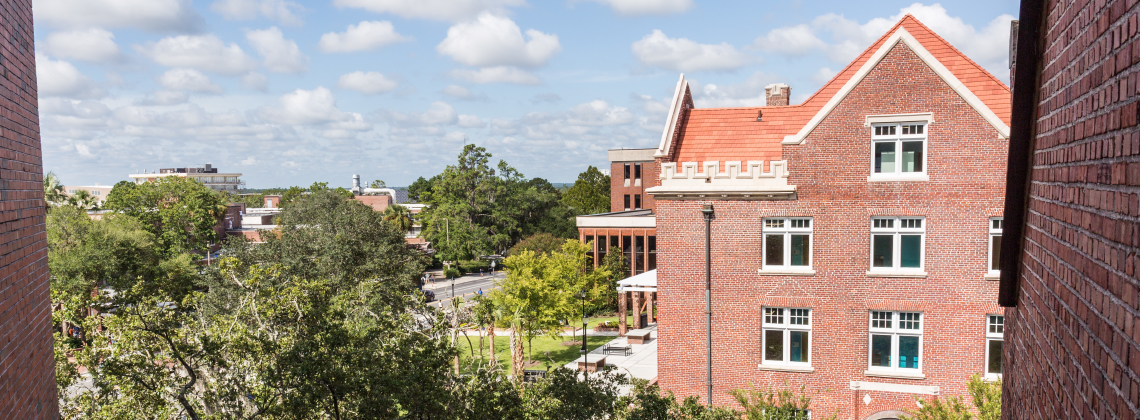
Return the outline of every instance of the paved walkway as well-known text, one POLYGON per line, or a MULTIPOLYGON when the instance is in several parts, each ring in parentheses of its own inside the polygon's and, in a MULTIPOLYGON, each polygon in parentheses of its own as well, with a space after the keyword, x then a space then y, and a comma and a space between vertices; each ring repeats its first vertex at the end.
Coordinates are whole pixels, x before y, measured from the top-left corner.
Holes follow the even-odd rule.
MULTIPOLYGON (((650 335, 651 341, 644 345, 631 344, 632 354, 628 356, 605 355, 607 366, 616 366, 619 372, 625 373, 634 378, 651 380, 657 377, 657 341, 656 324, 652 324, 644 329, 651 331, 650 335)), ((626 337, 617 337, 606 345, 627 345, 626 337)), ((601 357, 603 349, 599 348, 590 352, 590 358, 601 357)), ((625 396, 633 389, 631 385, 621 386, 620 393, 625 396)), ((564 366, 570 369, 577 369, 577 362, 572 362, 564 366)), ((616 331, 611 334, 616 335, 616 331)), ((592 336, 596 334, 587 334, 592 336)))

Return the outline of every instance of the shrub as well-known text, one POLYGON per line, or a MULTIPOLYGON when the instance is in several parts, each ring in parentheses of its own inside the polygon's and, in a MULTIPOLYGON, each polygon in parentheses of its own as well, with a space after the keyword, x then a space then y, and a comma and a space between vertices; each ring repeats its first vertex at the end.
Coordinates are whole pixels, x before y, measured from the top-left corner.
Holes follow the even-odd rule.
POLYGON ((446 278, 455 278, 459 277, 463 275, 461 271, 460 270, 453 267, 449 268, 447 268, 444 273, 446 278))

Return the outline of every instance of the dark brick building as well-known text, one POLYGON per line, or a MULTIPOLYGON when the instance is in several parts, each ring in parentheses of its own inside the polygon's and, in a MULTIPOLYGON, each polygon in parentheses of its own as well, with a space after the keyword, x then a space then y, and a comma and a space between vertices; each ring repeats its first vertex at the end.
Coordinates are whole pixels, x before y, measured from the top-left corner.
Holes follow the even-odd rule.
POLYGON ((647 191, 656 198, 658 261, 658 383, 680 396, 706 396, 705 304, 705 228, 701 206, 712 204, 713 397, 715 404, 735 404, 727 392, 752 386, 799 389, 802 384, 813 397, 811 411, 844 419, 888 419, 916 406, 915 397, 966 395, 966 383, 974 373, 1001 376, 1002 308, 997 305, 998 281, 993 252, 1001 237, 1010 98, 1009 88, 909 14, 803 104, 788 105, 790 87, 780 84, 768 86, 766 107, 695 109, 683 75, 678 84, 663 141, 656 152, 662 184, 647 191))
POLYGON ((52 338, 52 328, 45 226, 45 207, 42 182, 43 171, 39 127, 31 0, 0 0, 0 142, 0 260, 0 400, 0 419, 46 419, 58 417, 52 338))
POLYGON ((1001 304, 1006 307, 1005 379, 1003 393, 1003 419, 1140 419, 1140 282, 1137 277, 1140 260, 1140 129, 1137 125, 1140 71, 1140 7, 1135 0, 1091 1, 1024 1, 1014 46, 1013 95, 1006 216, 1009 239, 1002 245, 1001 304))

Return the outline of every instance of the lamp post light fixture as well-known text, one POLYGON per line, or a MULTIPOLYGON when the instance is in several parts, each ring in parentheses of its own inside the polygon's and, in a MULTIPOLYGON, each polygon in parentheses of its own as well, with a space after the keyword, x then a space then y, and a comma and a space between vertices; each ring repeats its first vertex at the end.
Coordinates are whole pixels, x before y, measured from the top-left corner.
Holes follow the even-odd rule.
POLYGON ((701 210, 706 226, 706 285, 707 347, 706 351, 707 359, 707 390, 708 394, 707 407, 710 412, 713 406, 712 397, 713 386, 712 377, 712 332, 711 283, 711 222, 714 215, 714 207, 710 204, 704 204, 701 210))

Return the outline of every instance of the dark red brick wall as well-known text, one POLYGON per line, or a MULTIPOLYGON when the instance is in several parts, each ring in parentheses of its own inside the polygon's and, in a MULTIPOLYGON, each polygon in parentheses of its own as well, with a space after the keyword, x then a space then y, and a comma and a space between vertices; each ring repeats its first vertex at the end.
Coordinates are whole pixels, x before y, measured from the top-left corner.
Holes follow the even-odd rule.
POLYGON ((611 162, 611 212, 625 211, 624 200, 625 195, 631 195, 630 202, 630 211, 636 207, 633 195, 641 194, 642 198, 641 209, 655 209, 654 199, 645 193, 645 189, 658 185, 658 178, 657 163, 653 161, 645 162, 611 162), (641 180, 641 185, 636 184, 634 165, 639 163, 642 167, 641 180), (627 163, 631 166, 628 187, 624 176, 624 167, 627 163))
POLYGON ((0 0, 0 74, 0 267, 0 401, 0 419, 41 419, 58 418, 52 339, 51 317, 42 180, 43 171, 39 127, 31 0, 0 0))
MULTIPOLYGON (((790 173, 789 183, 798 187, 798 199, 789 201, 711 201, 717 214, 713 223, 714 399, 717 404, 734 404, 727 391, 756 385, 777 388, 806 386, 808 394, 815 395, 812 410, 822 417, 838 411, 840 419, 863 419, 880 411, 915 409, 915 394, 850 390, 850 382, 859 381, 941 387, 942 395, 965 395, 969 376, 984 371, 985 315, 1003 313, 996 302, 998 282, 986 280, 987 264, 988 218, 1002 215, 1007 141, 905 46, 898 45, 801 144, 782 147, 790 173), (865 115, 933 112, 935 122, 929 126, 928 166, 929 182, 869 182, 871 128, 864 127, 865 115), (863 375, 868 366, 868 319, 870 310, 907 310, 924 312, 923 379, 893 379, 863 375), (926 216, 926 278, 868 278, 871 216, 926 216), (757 370, 761 360, 761 318, 763 306, 812 307, 812 374, 757 370), (815 276, 760 276, 763 217, 813 216, 815 276)), ((705 366, 704 225, 699 208, 708 201, 661 200, 657 202, 659 315, 658 382, 680 396, 705 395, 705 366)))
POLYGON ((1044 43, 1038 84, 1037 133, 1028 202, 1017 307, 1007 308, 1003 419, 1140 419, 1140 283, 1137 279, 1137 253, 1140 241, 1140 129, 1136 126, 1140 51, 1137 0, 1045 2, 1044 43))

